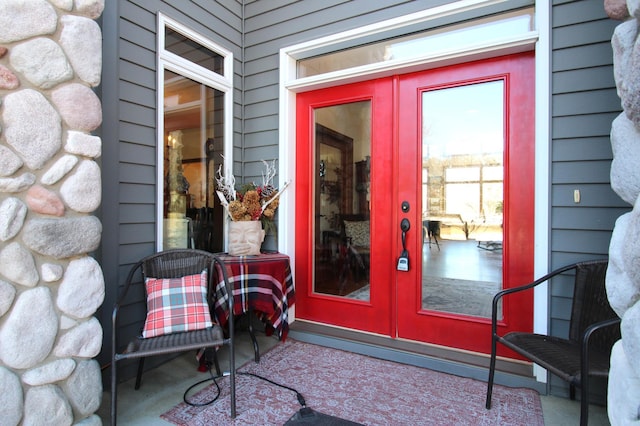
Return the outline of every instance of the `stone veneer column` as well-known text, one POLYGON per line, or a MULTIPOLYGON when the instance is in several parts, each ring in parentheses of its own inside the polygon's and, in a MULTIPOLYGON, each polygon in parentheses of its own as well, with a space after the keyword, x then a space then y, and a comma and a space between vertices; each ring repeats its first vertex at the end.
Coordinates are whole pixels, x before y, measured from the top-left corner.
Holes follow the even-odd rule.
POLYGON ((614 76, 618 93, 622 101, 623 112, 612 123, 611 140, 614 157, 611 168, 611 187, 622 199, 634 206, 632 211, 617 219, 609 248, 609 264, 606 280, 608 298, 612 307, 622 319, 621 327, 622 339, 614 345, 611 356, 611 368, 608 387, 608 416, 612 426, 635 424, 640 424, 640 326, 640 167, 640 70, 640 40, 639 36, 640 0, 604 0, 605 9, 609 17, 623 22, 616 27, 612 40, 614 67, 614 76))
POLYGON ((100 367, 94 358, 101 349, 103 329, 93 314, 104 300, 104 281, 101 267, 89 254, 99 247, 102 223, 92 214, 101 203, 101 172, 96 160, 101 154, 101 138, 90 134, 100 126, 102 119, 101 103, 92 89, 100 83, 102 62, 101 31, 96 21, 104 9, 104 0, 0 0, 0 424, 5 425, 101 425, 101 419, 95 414, 101 404, 102 386, 100 367))

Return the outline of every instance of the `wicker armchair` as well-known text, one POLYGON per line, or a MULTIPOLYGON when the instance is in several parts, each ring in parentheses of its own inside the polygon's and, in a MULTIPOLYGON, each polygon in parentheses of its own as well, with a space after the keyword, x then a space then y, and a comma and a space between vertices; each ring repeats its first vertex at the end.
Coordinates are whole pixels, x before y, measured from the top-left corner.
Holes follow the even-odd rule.
MULTIPOLYGON (((126 299, 127 293, 133 285, 141 285, 145 287, 145 278, 167 279, 184 277, 201 274, 203 270, 207 270, 206 301, 211 302, 210 294, 214 293, 216 276, 214 265, 219 263, 227 289, 229 309, 232 313, 233 296, 224 265, 215 254, 193 249, 176 249, 161 252, 145 257, 134 265, 130 271, 123 290, 113 310, 112 319, 111 406, 111 424, 115 426, 117 418, 117 362, 129 359, 139 358, 135 387, 136 391, 140 387, 145 357, 189 351, 195 351, 205 348, 216 348, 222 345, 229 345, 229 364, 231 407, 231 418, 236 416, 235 386, 235 371, 234 334, 233 319, 228 322, 228 337, 225 337, 221 327, 214 323, 209 327, 192 331, 172 332, 154 337, 137 337, 125 346, 117 342, 118 326, 118 314, 126 299)), ((215 363, 219 375, 220 371, 216 356, 215 363)))
POLYGON ((496 354, 497 342, 502 344, 561 378, 570 384, 570 398, 575 399, 575 386, 581 387, 581 411, 580 424, 586 426, 588 422, 589 390, 589 376, 608 377, 610 355, 612 346, 620 337, 619 319, 608 303, 605 287, 605 278, 608 261, 603 260, 580 262, 557 269, 533 282, 523 286, 502 291, 494 296, 492 310, 492 349, 485 408, 490 409, 496 362, 496 354), (559 275, 571 271, 575 272, 573 301, 568 339, 524 332, 510 332, 502 336, 498 334, 497 312, 500 300, 506 295, 530 289, 559 275))

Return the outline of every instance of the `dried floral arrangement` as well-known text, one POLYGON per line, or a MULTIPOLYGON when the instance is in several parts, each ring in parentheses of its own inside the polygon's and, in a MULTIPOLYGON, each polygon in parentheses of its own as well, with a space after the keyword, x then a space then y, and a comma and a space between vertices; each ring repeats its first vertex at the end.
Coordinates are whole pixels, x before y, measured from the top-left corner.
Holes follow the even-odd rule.
POLYGON ((279 197, 289 184, 288 182, 280 189, 275 188, 273 184, 273 180, 276 174, 276 167, 275 160, 270 164, 263 160, 266 170, 262 174, 262 184, 258 185, 254 183, 245 184, 236 191, 236 184, 234 175, 229 173, 226 176, 222 174, 222 165, 219 166, 215 176, 217 187, 216 192, 222 204, 232 221, 255 221, 260 220, 264 223, 268 221, 272 221, 279 203, 279 197))

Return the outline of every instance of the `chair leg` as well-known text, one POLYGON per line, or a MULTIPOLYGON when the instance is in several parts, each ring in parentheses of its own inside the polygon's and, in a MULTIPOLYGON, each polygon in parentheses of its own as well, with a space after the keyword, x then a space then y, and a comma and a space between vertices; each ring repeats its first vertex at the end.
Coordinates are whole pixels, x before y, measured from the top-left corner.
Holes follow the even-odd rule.
POLYGON ((230 388, 231 410, 231 418, 236 418, 236 384, 235 357, 233 345, 230 345, 230 350, 229 354, 230 360, 230 388))
POLYGON ((139 389, 141 385, 141 380, 143 372, 144 364, 144 359, 146 358, 142 357, 144 358, 140 358, 139 362, 138 367, 135 385, 135 390, 139 389))
POLYGON ((213 360, 217 375, 220 376, 222 376, 222 372, 220 367, 216 349, 214 349, 212 350, 213 354, 213 360))
POLYGON ((588 374, 581 378, 581 399, 580 403, 581 407, 580 422, 580 426, 588 426, 589 404, 589 379, 588 374))
POLYGON ((492 336, 492 349, 490 363, 488 381, 487 387, 486 404, 485 403, 486 409, 490 409, 491 407, 492 391, 494 380, 496 360, 497 343, 495 337, 496 336, 492 336))
POLYGON ((116 361, 112 359, 111 368, 111 408, 110 410, 111 426, 116 426, 117 420, 117 368, 116 361))
POLYGON ((572 382, 569 387, 570 395, 570 400, 575 400, 576 389, 574 384, 572 382))

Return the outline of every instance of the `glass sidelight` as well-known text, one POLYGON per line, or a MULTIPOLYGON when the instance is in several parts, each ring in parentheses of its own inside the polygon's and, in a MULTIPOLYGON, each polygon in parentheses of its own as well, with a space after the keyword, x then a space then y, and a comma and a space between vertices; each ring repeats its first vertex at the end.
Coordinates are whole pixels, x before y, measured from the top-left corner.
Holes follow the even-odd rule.
POLYGON ((481 317, 490 317, 493 294, 502 289, 503 197, 505 128, 504 83, 499 80, 428 91, 422 94, 422 228, 423 243, 422 309, 481 317))
POLYGON ((315 144, 314 221, 314 292, 368 301, 370 296, 369 268, 371 239, 370 227, 371 109, 370 100, 314 109, 315 144))
POLYGON ((216 237, 222 234, 223 212, 215 198, 213 183, 216 166, 221 162, 223 150, 223 127, 224 93, 165 69, 164 91, 165 95, 164 116, 165 141, 164 148, 164 210, 163 214, 164 228, 164 248, 192 247, 214 252, 222 250, 221 239, 216 237))

